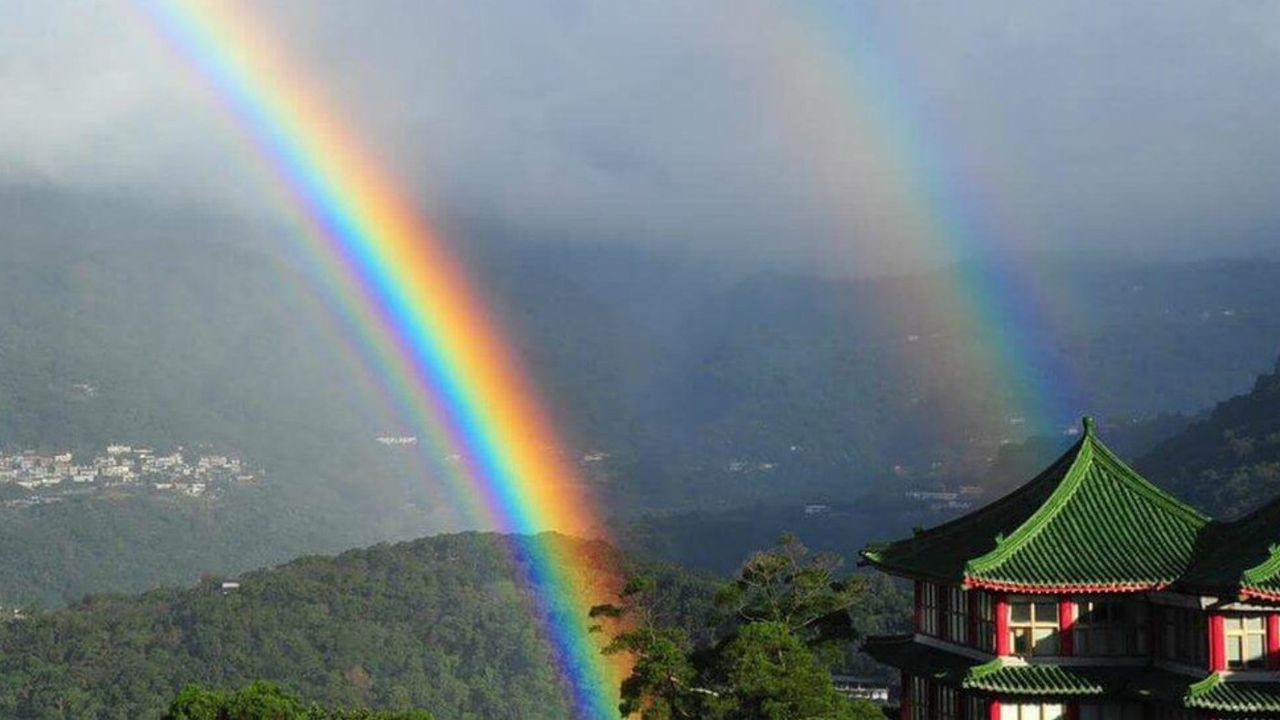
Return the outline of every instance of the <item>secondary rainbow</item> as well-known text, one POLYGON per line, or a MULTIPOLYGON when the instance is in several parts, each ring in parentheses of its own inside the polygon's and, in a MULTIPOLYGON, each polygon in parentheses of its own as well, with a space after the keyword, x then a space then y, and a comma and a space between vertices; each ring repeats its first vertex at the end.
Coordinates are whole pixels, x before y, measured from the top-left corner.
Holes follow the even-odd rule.
MULTIPOLYGON (((765 61, 760 75, 783 79, 766 87, 772 94, 764 106, 777 113, 809 164, 844 163, 840 168, 819 168, 814 175, 856 176, 855 183, 889 209, 890 227, 878 228, 898 238, 900 251, 912 258, 941 266, 923 310, 940 324, 971 338, 972 358, 951 358, 952 363, 968 364, 966 377, 981 386, 986 397, 999 398, 1005 418, 1020 417, 1027 428, 1039 432, 1074 428, 1080 386, 1055 347, 1055 333, 1070 321, 1071 304, 1037 264, 1019 253, 1019 242, 1034 235, 1034 228, 1021 227, 1001 206, 1000 187, 1015 185, 1020 179, 979 175, 977 168, 992 165, 974 160, 977 154, 1000 154, 1000 147, 971 148, 957 138, 920 93, 910 58, 928 49, 910 47, 892 23, 898 5, 864 0, 805 0, 787 5, 757 1, 749 7, 771 18, 770 48, 751 47, 746 54, 765 61)), ((987 412, 984 408, 965 408, 962 416, 938 421, 968 423, 987 412)), ((834 208, 849 203, 849 197, 831 196, 826 203, 834 208)))
POLYGON ((249 15, 242 3, 199 0, 139 0, 139 5, 172 49, 194 68, 241 130, 255 157, 265 165, 308 227, 307 240, 329 288, 401 407, 422 429, 462 458, 460 470, 452 475, 456 493, 474 522, 523 535, 511 548, 526 575, 551 653, 570 692, 576 717, 615 718, 619 667, 601 656, 586 627, 589 604, 607 599, 581 558, 563 556, 540 532, 553 530, 584 535, 600 527, 590 499, 559 451, 561 445, 536 394, 522 374, 493 317, 446 246, 367 149, 286 60, 278 42, 264 33, 260 19, 249 15))

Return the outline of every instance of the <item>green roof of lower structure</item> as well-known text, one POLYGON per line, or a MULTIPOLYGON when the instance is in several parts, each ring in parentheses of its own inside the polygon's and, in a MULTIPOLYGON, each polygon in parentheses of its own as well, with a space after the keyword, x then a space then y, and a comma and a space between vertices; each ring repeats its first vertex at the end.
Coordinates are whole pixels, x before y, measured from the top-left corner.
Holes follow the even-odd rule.
POLYGON ((1024 665, 1006 664, 999 658, 988 663, 972 668, 960 684, 963 688, 1007 695, 1024 696, 1051 696, 1055 697, 1101 695, 1107 692, 1107 688, 1101 683, 1071 669, 1056 665, 1024 665))
POLYGON ((1226 680, 1220 675, 1214 674, 1191 686, 1188 690, 1184 699, 1186 708, 1219 712, 1248 713, 1280 713, 1280 683, 1270 683, 1226 680))
POLYGON ((1055 463, 1019 490, 973 513, 901 541, 864 550, 862 556, 869 564, 908 576, 965 583, 979 587, 1020 592, 1118 592, 1147 590, 1169 586, 1185 571, 1195 554, 1197 536, 1208 521, 1203 515, 1147 482, 1097 439, 1091 421, 1086 421, 1083 437, 1055 463))

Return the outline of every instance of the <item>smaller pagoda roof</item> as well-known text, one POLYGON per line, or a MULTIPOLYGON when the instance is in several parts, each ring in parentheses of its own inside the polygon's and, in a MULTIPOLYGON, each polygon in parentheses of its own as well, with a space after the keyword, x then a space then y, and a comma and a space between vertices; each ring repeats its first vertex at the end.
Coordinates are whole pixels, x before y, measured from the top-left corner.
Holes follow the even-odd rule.
POLYGON ((1093 422, 1086 417, 1081 439, 1037 477, 1012 493, 972 513, 904 540, 863 550, 863 560, 886 571, 911 577, 964 583, 971 586, 1028 593, 1093 592, 1131 592, 1163 588, 1173 583, 1187 568, 1195 554, 1197 533, 1209 522, 1202 514, 1151 484, 1119 458, 1098 439, 1093 422))
POLYGON ((1190 686, 1182 702, 1188 709, 1205 710, 1215 712, 1248 713, 1267 713, 1269 718, 1280 711, 1280 683, 1256 682, 1229 680, 1218 674, 1213 674, 1201 681, 1190 686))
POLYGON ((1004 659, 998 658, 985 664, 973 668, 961 683, 962 688, 1006 695, 1023 696, 1069 697, 1102 695, 1108 692, 1107 686, 1097 680, 1068 667, 1044 664, 1010 664, 1004 659))
POLYGON ((1179 584, 1189 590, 1208 594, 1227 595, 1275 601, 1280 601, 1280 498, 1233 522, 1214 522, 1202 534, 1194 561, 1179 584))

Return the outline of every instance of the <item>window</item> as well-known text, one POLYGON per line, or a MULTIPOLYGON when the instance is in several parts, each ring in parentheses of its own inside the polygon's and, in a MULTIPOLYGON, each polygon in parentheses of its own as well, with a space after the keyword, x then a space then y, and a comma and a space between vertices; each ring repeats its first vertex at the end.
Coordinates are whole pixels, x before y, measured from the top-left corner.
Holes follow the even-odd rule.
POLYGON ((967 712, 967 717, 971 720, 987 720, 990 712, 990 707, 987 700, 981 697, 969 695, 966 700, 967 712))
POLYGON ((921 582, 921 625, 920 632, 937 637, 940 633, 940 589, 938 585, 926 582, 921 582))
POLYGON ((1001 704, 1001 720, 1065 720, 1066 716, 1063 705, 1031 705, 1001 704))
POLYGON ((1010 616, 1009 629, 1012 652, 1019 655, 1034 656, 1056 655, 1059 651, 1058 634, 1058 609, 1057 602, 1053 600, 1022 601, 1010 601, 1010 616))
POLYGON ((965 644, 969 643, 968 632, 968 623, 969 593, 957 586, 948 586, 945 590, 946 595, 945 612, 946 638, 956 643, 965 644))
POLYGON ((1081 703, 1079 707, 1079 720, 1144 720, 1144 709, 1142 705, 1133 703, 1081 703))
POLYGON ((1265 667, 1266 629, 1265 617, 1261 615, 1229 615, 1224 618, 1224 637, 1226 648, 1226 658, 1229 669, 1252 669, 1265 667))
POLYGON ((1207 635, 1207 621, 1205 615, 1198 610, 1165 606, 1159 609, 1161 639, 1159 653, 1162 658, 1204 668, 1208 666, 1207 635))
POLYGON ((910 695, 910 714, 911 720, 933 720, 930 703, 929 683, 924 679, 914 676, 909 679, 910 695))
POLYGON ((973 643, 978 649, 994 653, 996 649, 995 601, 990 593, 979 591, 972 591, 973 597, 971 605, 976 615, 975 628, 976 636, 973 643))
POLYGON ((934 708, 936 720, 960 720, 959 710, 960 706, 958 693, 955 689, 940 685, 936 685, 936 703, 934 708))
POLYGON ((1148 631, 1146 603, 1132 600, 1106 600, 1102 601, 1087 601, 1079 603, 1077 617, 1073 626, 1075 654, 1081 656, 1135 656, 1147 654, 1148 631))

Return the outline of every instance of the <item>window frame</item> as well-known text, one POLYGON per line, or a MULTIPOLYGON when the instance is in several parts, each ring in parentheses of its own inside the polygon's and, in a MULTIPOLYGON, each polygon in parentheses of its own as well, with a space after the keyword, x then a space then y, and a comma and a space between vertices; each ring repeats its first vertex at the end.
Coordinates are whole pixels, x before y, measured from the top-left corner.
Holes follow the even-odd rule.
POLYGON ((924 581, 920 582, 921 593, 920 610, 921 618, 919 631, 924 634, 935 637, 941 637, 942 611, 942 597, 941 586, 935 583, 924 581))
POLYGON ((996 615, 997 600, 993 594, 985 591, 973 591, 975 595, 970 604, 971 612, 975 615, 973 624, 975 637, 971 638, 972 645, 978 649, 995 654, 997 650, 997 641, 998 625, 996 615))
POLYGON ((942 603, 941 624, 947 640, 961 644, 969 644, 969 592, 959 585, 949 585, 944 587, 945 602, 942 603))
POLYGON ((1227 670, 1253 670, 1266 669, 1268 652, 1267 631, 1268 622, 1266 613, 1231 613, 1223 616, 1222 629, 1222 639, 1227 670), (1260 651, 1256 657, 1245 659, 1250 637, 1257 637, 1260 651), (1232 662, 1232 649, 1239 651, 1241 660, 1232 662), (1257 620, 1258 627, 1249 627, 1247 622, 1257 620), (1233 623, 1238 624, 1235 630, 1231 627, 1233 623))
POLYGON ((1207 668, 1210 662, 1208 637, 1209 621, 1207 614, 1197 609, 1166 605, 1156 606, 1160 641, 1156 654, 1161 659, 1197 667, 1207 668))
POLYGON ((939 683, 934 683, 934 692, 933 717, 937 720, 961 720, 961 710, 960 693, 955 689, 939 683))
POLYGON ((1001 703, 1001 720, 1065 720, 1068 715, 1068 706, 1064 703, 1001 703), (1056 715, 1050 715, 1045 712, 1050 708, 1056 709, 1056 715), (1037 713, 1034 715, 1029 714, 1032 709, 1037 713))
POLYGON ((1048 596, 1047 598, 1010 598, 1008 602, 1008 622, 1009 646, 1012 654, 1027 657, 1052 657, 1061 655, 1061 633, 1059 600, 1048 596), (1037 637, 1040 632, 1045 632, 1044 640, 1052 640, 1053 649, 1037 653, 1036 647, 1042 640, 1037 637), (1028 607, 1028 619, 1024 621, 1016 620, 1016 613, 1020 607, 1028 607), (1028 640, 1025 652, 1020 649, 1019 637, 1024 632, 1028 640), (1046 608, 1052 619, 1040 617, 1040 608, 1046 608))
POLYGON ((1082 657, 1144 657, 1150 654, 1151 613, 1146 602, 1139 599, 1127 598, 1080 598, 1076 603, 1077 612, 1071 628, 1073 637, 1073 654, 1082 657))

